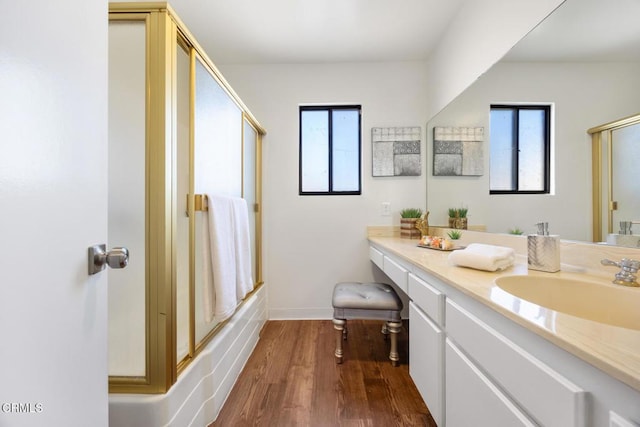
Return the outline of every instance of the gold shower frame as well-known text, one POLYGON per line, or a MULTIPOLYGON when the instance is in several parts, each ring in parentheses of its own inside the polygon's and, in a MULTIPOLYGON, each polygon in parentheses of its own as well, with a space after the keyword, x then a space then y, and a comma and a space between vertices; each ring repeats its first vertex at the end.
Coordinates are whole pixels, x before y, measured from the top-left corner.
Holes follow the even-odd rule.
MULTIPOLYGON (((254 267, 256 272, 256 288, 247 298, 263 284, 261 239, 262 229, 262 182, 261 178, 262 138, 266 132, 237 95, 171 7, 165 2, 143 3, 109 3, 109 21, 140 21, 145 23, 146 79, 145 137, 146 141, 145 214, 146 231, 145 290, 145 375, 140 377, 126 376, 109 376, 109 393, 165 393, 175 382, 178 376, 217 333, 226 322, 217 324, 201 342, 195 342, 195 266, 194 247, 195 243, 193 154, 194 150, 194 96, 195 90, 194 67, 196 56, 239 108, 242 112, 242 163, 244 167, 244 122, 249 123, 256 132, 256 184, 256 205, 252 208, 256 213, 256 258, 254 267), (189 353, 183 360, 176 360, 176 288, 176 251, 173 245, 176 236, 177 198, 185 196, 176 194, 177 107, 176 103, 177 93, 176 58, 178 48, 184 49, 190 55, 190 109, 189 113, 190 139, 190 189, 188 200, 190 254, 189 301, 189 353)), ((244 194, 244 168, 242 174, 244 194)))
POLYGON ((607 189, 608 193, 607 208, 607 227, 609 233, 613 233, 613 218, 612 211, 616 209, 616 202, 612 199, 613 187, 612 140, 614 131, 621 128, 640 123, 640 113, 607 123, 588 129, 587 133, 591 135, 592 141, 592 190, 593 240, 595 242, 600 242, 604 240, 606 236, 603 236, 602 228, 604 219, 603 216, 603 151, 602 136, 606 134, 607 165, 607 189))

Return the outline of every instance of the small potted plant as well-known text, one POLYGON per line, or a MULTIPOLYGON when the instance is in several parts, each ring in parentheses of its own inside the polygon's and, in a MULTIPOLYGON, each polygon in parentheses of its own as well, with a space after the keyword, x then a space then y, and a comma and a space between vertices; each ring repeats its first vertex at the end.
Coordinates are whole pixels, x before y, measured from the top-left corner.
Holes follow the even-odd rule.
POLYGON ((456 226, 456 222, 458 215, 458 210, 455 208, 449 208, 448 211, 448 224, 449 228, 457 228, 456 226))
POLYGON ((517 227, 508 230, 508 234, 517 235, 521 235, 525 232, 517 227))
POLYGON ((458 229, 467 229, 468 223, 467 216, 468 208, 448 208, 449 222, 449 228, 458 229))
POLYGON ((458 213, 457 226, 454 228, 461 229, 467 229, 468 225, 467 212, 468 214, 468 208, 460 208, 458 209, 458 213))
POLYGON ((462 232, 458 230, 450 230, 447 235, 448 235, 449 239, 454 240, 458 240, 461 238, 462 234, 462 232))
POLYGON ((422 215, 423 211, 419 208, 407 208, 400 211, 401 219, 401 237, 413 239, 414 238, 419 239, 421 236, 421 232, 416 227, 416 222, 422 215))

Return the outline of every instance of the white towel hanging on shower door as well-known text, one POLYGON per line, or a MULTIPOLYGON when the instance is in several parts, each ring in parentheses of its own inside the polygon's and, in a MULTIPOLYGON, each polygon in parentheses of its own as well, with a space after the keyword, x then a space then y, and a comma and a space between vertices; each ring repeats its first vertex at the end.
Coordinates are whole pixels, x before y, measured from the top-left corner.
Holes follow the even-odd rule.
MULTIPOLYGON (((233 314, 238 304, 253 288, 250 236, 247 204, 245 199, 208 195, 208 218, 207 222, 208 234, 202 238, 204 242, 208 239, 208 248, 209 261, 205 264, 205 268, 210 265, 212 273, 212 283, 204 282, 204 305, 206 322, 225 320, 233 314)), ((207 277, 206 270, 203 276, 207 277)))
POLYGON ((241 301, 254 288, 254 284, 252 271, 251 244, 251 239, 247 204, 245 200, 241 198, 233 199, 234 207, 235 242, 236 264, 236 288, 238 301, 241 301))

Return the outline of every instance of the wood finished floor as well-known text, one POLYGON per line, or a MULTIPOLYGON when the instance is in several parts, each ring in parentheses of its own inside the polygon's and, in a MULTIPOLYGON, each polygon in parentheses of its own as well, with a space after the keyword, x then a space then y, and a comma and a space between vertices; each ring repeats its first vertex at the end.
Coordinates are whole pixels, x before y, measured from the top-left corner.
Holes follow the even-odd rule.
POLYGON ((209 427, 248 426, 267 426, 271 427, 304 426, 318 427, 331 426, 436 426, 409 375, 407 362, 408 356, 407 323, 399 336, 400 366, 393 368, 388 358, 389 344, 380 333, 381 322, 354 320, 348 322, 349 329, 348 340, 344 343, 345 359, 343 365, 337 365, 334 360, 335 332, 330 320, 306 321, 270 321, 265 324, 258 343, 215 422, 209 427))

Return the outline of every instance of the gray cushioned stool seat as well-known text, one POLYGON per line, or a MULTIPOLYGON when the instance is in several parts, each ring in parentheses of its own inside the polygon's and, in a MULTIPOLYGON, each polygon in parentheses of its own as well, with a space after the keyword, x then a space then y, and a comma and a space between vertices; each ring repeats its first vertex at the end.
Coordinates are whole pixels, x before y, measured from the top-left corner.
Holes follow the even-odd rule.
POLYGON ((391 335, 391 349, 389 357, 395 367, 399 359, 397 351, 397 335, 401 328, 401 311, 404 305, 395 291, 389 284, 378 283, 342 282, 335 285, 332 301, 334 312, 333 324, 337 332, 335 355, 338 363, 342 363, 343 357, 342 340, 346 338, 346 321, 350 319, 374 319, 386 321, 381 332, 391 335))

